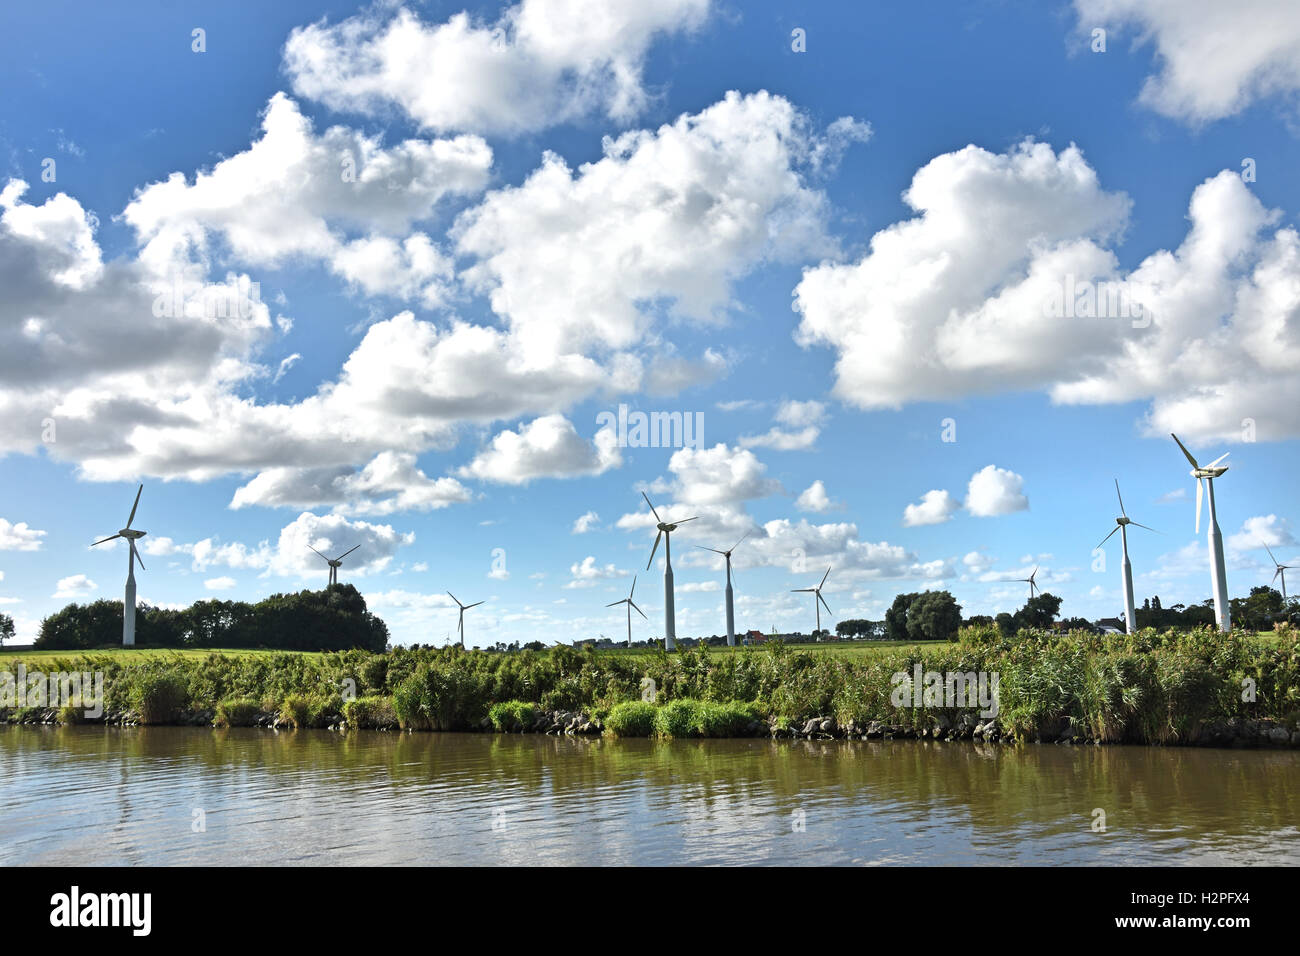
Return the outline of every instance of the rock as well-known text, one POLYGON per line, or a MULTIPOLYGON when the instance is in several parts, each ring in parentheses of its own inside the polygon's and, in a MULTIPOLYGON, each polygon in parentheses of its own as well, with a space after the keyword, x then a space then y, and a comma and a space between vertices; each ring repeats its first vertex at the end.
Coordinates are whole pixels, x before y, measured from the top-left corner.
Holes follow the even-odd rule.
POLYGON ((1286 745, 1290 740, 1290 735, 1285 727, 1274 727, 1269 732, 1269 737, 1272 743, 1282 745, 1286 745))
POLYGON ((837 727, 836 722, 832 717, 821 721, 820 728, 821 732, 826 733, 835 733, 837 727))
POLYGON ((820 729, 820 720, 817 718, 812 718, 807 721, 804 726, 802 732, 805 735, 810 735, 816 732, 820 729))

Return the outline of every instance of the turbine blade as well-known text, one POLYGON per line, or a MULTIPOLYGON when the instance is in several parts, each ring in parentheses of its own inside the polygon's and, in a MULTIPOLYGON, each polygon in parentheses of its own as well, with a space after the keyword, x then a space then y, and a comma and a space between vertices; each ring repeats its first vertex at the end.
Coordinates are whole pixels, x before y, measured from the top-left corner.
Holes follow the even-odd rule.
POLYGON ((1117 479, 1115 479, 1115 483, 1117 494, 1121 508, 1121 514, 1126 517, 1127 517, 1119 487, 1117 479))
POLYGON ((693 547, 701 549, 706 550, 723 555, 727 555, 727 552, 716 549, 710 548, 703 546, 697 545, 693 547))
POLYGON ((802 589, 791 589, 791 593, 799 593, 814 592, 818 589, 812 588, 804 588, 802 589))
POLYGON ((133 519, 134 519, 142 491, 143 485, 141 484, 138 489, 137 494, 126 525, 126 529, 130 529, 133 519))
POLYGON ((660 531, 659 532, 656 537, 649 560, 647 564, 647 570, 651 567, 657 548, 659 542, 664 532, 660 531))
POLYGON ((1162 533, 1155 529, 1145 525, 1135 522, 1129 522, 1134 526, 1153 531, 1155 533, 1162 533))
POLYGON ((832 568, 828 566, 827 572, 825 574, 822 580, 821 584, 819 584, 818 588, 823 587, 830 573, 832 568))
POLYGON ((1204 479, 1197 478, 1198 487, 1197 491, 1196 514, 1196 522, 1195 527, 1198 534, 1204 493, 1204 479))
POLYGON ((1223 455, 1211 462, 1205 468, 1211 468, 1215 467, 1227 457, 1230 455, 1230 451, 1223 454, 1223 455))
POLYGON ((353 552, 358 549, 362 545, 358 544, 358 545, 349 550, 342 555, 338 556, 340 557, 335 560, 340 560, 353 552))
POLYGON ((1275 557, 1265 542, 1261 542, 1264 546, 1269 554, 1275 565, 1279 565, 1275 557))
POLYGON ((91 545, 92 547, 121 537, 120 533, 109 537, 95 542, 91 545))
POLYGON ((1277 580, 1278 576, 1281 574, 1283 569, 1280 567, 1278 567, 1273 578, 1270 583, 1270 585, 1277 580))
POLYGON ((1097 547, 1098 548, 1105 544, 1105 542, 1119 530, 1121 526, 1117 524, 1115 528, 1104 538, 1102 540, 1097 547))
POLYGON ((606 605, 607 608, 617 606, 627 602, 628 599, 623 599, 618 601, 606 605))
POLYGON ((142 570, 147 570, 144 564, 135 545, 133 540, 130 545, 132 555, 134 560, 138 561, 142 570))
POLYGON ((445 592, 448 593, 462 610, 463 611, 464 605, 449 591, 445 592))
POLYGON ((635 588, 637 581, 637 576, 638 575, 634 574, 634 578, 631 589, 629 595, 629 600, 634 596, 635 588))
POLYGON ((480 605, 486 602, 480 601, 469 605, 465 607, 466 610, 480 605))
POLYGON ((652 512, 655 516, 658 522, 662 523, 662 520, 658 514, 656 510, 648 498, 644 491, 640 493, 642 493, 643 497, 646 501, 652 512))
POLYGON ((698 516, 694 516, 689 518, 677 520, 672 524, 678 525, 693 520, 697 520, 698 516))
POLYGON ((629 601, 628 603, 630 604, 632 608, 636 609, 641 616, 647 620, 649 619, 640 608, 633 602, 629 601))
POLYGON ((823 607, 825 607, 829 614, 835 614, 829 606, 825 601, 820 592, 818 590, 817 595, 818 600, 820 600, 823 607))
POLYGON ((1195 459, 1175 434, 1171 433, 1171 435, 1179 446, 1183 453, 1194 469, 1199 469, 1200 467, 1195 459))

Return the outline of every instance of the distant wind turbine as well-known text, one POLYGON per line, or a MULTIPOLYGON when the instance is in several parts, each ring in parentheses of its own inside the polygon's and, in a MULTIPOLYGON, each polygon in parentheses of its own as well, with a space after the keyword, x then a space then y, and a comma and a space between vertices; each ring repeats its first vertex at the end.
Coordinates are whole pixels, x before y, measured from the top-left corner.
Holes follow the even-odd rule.
POLYGON ((1034 570, 1027 579, 1014 579, 1020 582, 1030 584, 1030 600, 1032 600, 1035 595, 1035 590, 1041 590, 1041 588, 1037 588, 1035 581, 1038 566, 1036 566, 1034 570))
POLYGON ((697 547, 725 556, 726 582, 725 601, 727 632, 727 646, 735 647, 735 632, 731 557, 733 552, 749 535, 749 531, 731 548, 724 551, 697 545, 697 547))
POLYGON ((326 561, 329 566, 329 586, 333 586, 337 584, 337 572, 344 558, 358 549, 361 545, 357 545, 335 559, 331 559, 314 548, 309 546, 309 549, 326 561))
POLYGON ((635 574, 630 592, 627 598, 606 605, 606 607, 613 607, 623 604, 627 604, 627 623, 628 645, 630 648, 632 643, 631 632, 631 625, 630 614, 632 609, 636 609, 648 622, 648 618, 640 608, 634 603, 633 598, 637 577, 635 574))
POLYGON ((1155 530, 1131 520, 1127 515, 1116 478, 1115 483, 1122 515, 1115 519, 1117 527, 1111 530, 1098 546, 1099 549, 1117 530, 1121 533, 1123 554, 1122 569, 1122 582, 1126 613, 1126 633, 1132 634, 1136 631, 1134 598, 1131 568, 1127 545, 1127 526, 1131 524, 1148 530, 1155 530))
POLYGON ((1285 570, 1293 569, 1297 566, 1287 566, 1279 563, 1265 542, 1261 542, 1265 547, 1274 563, 1276 568, 1274 577, 1270 583, 1277 581, 1280 576, 1281 580, 1283 604, 1285 609, 1287 598, 1285 579, 1285 570))
POLYGON ((145 567, 137 552, 136 541, 145 536, 147 532, 130 528, 137 510, 143 487, 142 483, 138 489, 126 526, 114 535, 96 542, 91 547, 119 538, 127 540, 129 545, 128 572, 124 595, 123 646, 133 646, 135 642, 136 588, 134 573, 134 562, 139 561, 143 571, 145 567))
POLYGON ((647 571, 652 563, 661 537, 665 540, 665 566, 664 579, 665 601, 665 650, 670 651, 675 649, 675 611, 673 581, 673 574, 671 566, 671 532, 677 530, 679 525, 691 520, 696 520, 696 516, 669 523, 662 520, 646 494, 641 492, 657 521, 658 531, 647 566, 647 571))
POLYGON ((1219 464, 1231 453, 1226 453, 1205 466, 1201 466, 1177 437, 1170 433, 1192 466, 1191 476, 1197 480, 1196 530, 1198 534, 1203 497, 1208 497, 1209 527, 1208 536, 1211 564, 1211 572, 1215 606, 1216 622, 1223 633, 1231 630, 1231 610, 1227 594, 1226 573, 1221 531, 1218 525, 1213 480, 1221 476, 1228 470, 1228 466, 1219 464))
POLYGON ((458 628, 460 636, 460 642, 462 649, 465 645, 464 638, 464 629, 463 624, 465 611, 474 607, 485 603, 482 601, 467 605, 463 604, 448 590, 449 597, 450 595, 459 607, 459 617, 458 628))
POLYGON ((821 591, 831 570, 829 566, 820 584, 813 588, 793 589, 791 593, 815 593, 814 605, 817 615, 817 632, 821 632, 820 621, 820 612, 821 606, 825 606, 828 613, 834 614, 822 596, 821 591))

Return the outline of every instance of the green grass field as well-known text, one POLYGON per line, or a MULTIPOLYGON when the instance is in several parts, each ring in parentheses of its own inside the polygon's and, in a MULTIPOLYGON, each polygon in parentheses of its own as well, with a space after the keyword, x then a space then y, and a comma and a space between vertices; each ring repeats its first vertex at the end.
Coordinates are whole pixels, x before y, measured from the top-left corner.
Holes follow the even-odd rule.
MULTIPOLYGON (((896 650, 900 648, 919 648, 950 643, 945 641, 914 642, 878 640, 874 641, 786 644, 786 648, 791 651, 806 651, 810 653, 852 657, 869 656, 887 650, 896 650)), ((602 655, 641 657, 657 653, 653 648, 615 648, 597 652, 602 655)), ((725 646, 711 646, 707 648, 710 654, 762 652, 767 645, 759 644, 747 647, 739 646, 733 649, 725 646)))
POLYGON ((86 651, 76 650, 33 650, 25 647, 0 649, 0 663, 10 660, 28 662, 61 658, 109 656, 124 662, 136 662, 152 658, 162 658, 177 657, 191 659, 201 659, 213 653, 231 657, 244 657, 265 656, 281 653, 302 653, 317 657, 319 652, 307 652, 237 649, 170 649, 148 648, 111 648, 86 651))

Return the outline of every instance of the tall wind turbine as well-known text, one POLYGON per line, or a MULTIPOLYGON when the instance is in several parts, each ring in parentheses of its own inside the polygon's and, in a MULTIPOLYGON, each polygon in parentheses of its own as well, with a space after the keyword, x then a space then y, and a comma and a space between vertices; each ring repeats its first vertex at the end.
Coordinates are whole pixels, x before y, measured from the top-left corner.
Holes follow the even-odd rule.
POLYGON ((1037 565, 1034 570, 1027 579, 1014 579, 1020 582, 1030 584, 1030 600, 1032 600, 1035 595, 1035 590, 1041 590, 1041 588, 1037 588, 1035 581, 1035 577, 1038 569, 1037 565))
POLYGON ((606 605, 606 607, 613 607, 623 604, 627 605, 627 620, 628 648, 632 645, 630 613, 632 609, 636 609, 640 615, 648 621, 648 618, 640 608, 634 603, 633 598, 637 576, 635 575, 632 583, 632 587, 627 598, 606 605))
POLYGON ((1208 535, 1210 554, 1212 583, 1214 594, 1216 622, 1223 633, 1231 630, 1231 610, 1227 595, 1226 574, 1221 532, 1218 524, 1213 481, 1228 470, 1228 466, 1219 464, 1231 453, 1226 453, 1205 466, 1201 466, 1176 436, 1170 433, 1192 466, 1191 476, 1197 480, 1196 530, 1198 534, 1203 499, 1208 491, 1209 530, 1208 535))
POLYGON ((481 605, 483 601, 476 602, 468 605, 462 604, 455 596, 448 591, 449 596, 455 601, 459 608, 459 617, 458 628, 460 636, 461 647, 464 648, 464 629, 463 624, 465 611, 473 607, 481 605))
POLYGON ((748 537, 750 532, 747 532, 732 548, 725 551, 699 546, 695 546, 724 556, 726 571, 726 585, 725 598, 727 633, 727 646, 735 647, 735 632, 732 578, 731 556, 736 547, 748 537))
POLYGON ((136 541, 145 536, 148 532, 131 529, 143 488, 142 483, 138 489, 136 497, 125 527, 114 535, 96 542, 92 546, 119 538, 127 539, 129 545, 128 572, 124 595, 123 646, 133 646, 135 642, 136 590, 134 571, 134 563, 139 560, 142 570, 146 570, 136 548, 136 541))
POLYGON ((315 549, 309 546, 310 549, 327 562, 329 566, 329 586, 337 585, 337 572, 344 558, 359 548, 359 544, 335 559, 331 559, 315 549))
POLYGON ((675 611, 673 581, 673 574, 671 566, 671 532, 677 529, 679 525, 691 520, 696 520, 696 516, 680 520, 674 523, 663 522, 646 494, 641 492, 657 521, 658 531, 647 566, 647 571, 652 563, 661 537, 665 539, 665 567, 664 578, 665 600, 664 606, 665 624, 665 650, 670 651, 675 650, 675 611))
POLYGON ((832 568, 828 567, 827 571, 819 585, 813 588, 793 589, 791 593, 815 593, 814 607, 817 613, 817 632, 821 632, 820 621, 820 612, 821 606, 825 606, 828 613, 834 613, 825 602, 821 594, 821 590, 832 568))
POLYGON ((1117 530, 1121 533, 1123 553, 1122 572, 1122 582, 1126 613, 1126 633, 1132 634, 1136 631, 1134 598, 1131 568, 1127 545, 1127 526, 1131 524, 1148 530, 1155 530, 1133 521, 1126 514, 1116 478, 1115 483, 1122 515, 1115 519, 1117 527, 1111 530, 1098 546, 1099 549, 1117 530))
POLYGON ((1294 569, 1296 566, 1287 566, 1278 562, 1266 543, 1264 545, 1275 565, 1276 569, 1272 581, 1277 581, 1279 577, 1281 578, 1282 590, 1282 596, 1285 610, 1287 601, 1287 597, 1285 579, 1285 570, 1294 569))

